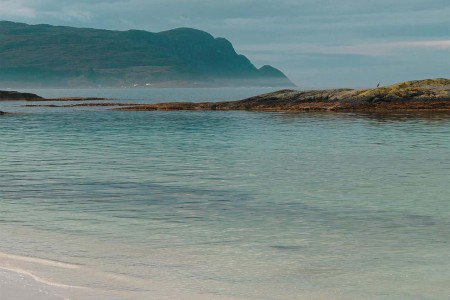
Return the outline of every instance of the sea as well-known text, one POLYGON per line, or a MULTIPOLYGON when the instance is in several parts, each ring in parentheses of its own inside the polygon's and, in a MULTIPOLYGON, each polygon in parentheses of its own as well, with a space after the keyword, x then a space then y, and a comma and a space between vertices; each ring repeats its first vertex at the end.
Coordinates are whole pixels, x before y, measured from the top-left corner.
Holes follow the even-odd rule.
MULTIPOLYGON (((110 107, 31 107, 26 105, 54 104, 63 105, 76 102, 41 102, 0 101, 0 110, 14 113, 0 116, 0 274, 0 300, 21 299, 11 291, 11 285, 34 296, 25 299, 331 299, 450 299, 450 113, 345 113, 218 111, 117 111, 110 107)), ((45 97, 92 96, 114 98, 106 102, 129 103, 153 103, 175 101, 214 101, 235 100, 276 90, 272 88, 137 89, 53 89, 25 90, 45 97)))

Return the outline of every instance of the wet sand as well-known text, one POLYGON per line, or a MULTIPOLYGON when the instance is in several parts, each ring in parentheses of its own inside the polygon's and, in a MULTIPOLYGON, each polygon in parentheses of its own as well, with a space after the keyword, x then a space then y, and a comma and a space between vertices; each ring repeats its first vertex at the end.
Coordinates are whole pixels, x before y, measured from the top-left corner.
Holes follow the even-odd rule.
POLYGON ((11 299, 18 300, 54 300, 69 299, 60 294, 62 292, 57 290, 57 288, 46 285, 37 281, 29 274, 15 272, 7 269, 0 268, 0 300, 7 300, 11 299))
MULTIPOLYGON (((195 293, 174 287, 172 284, 156 279, 141 280, 117 274, 107 273, 97 270, 61 262, 0 252, 0 300, 72 300, 76 299, 89 300, 116 300, 131 299, 135 300, 160 299, 166 299, 207 300, 211 299, 211 295, 207 294, 195 293), (90 286, 71 285, 73 275, 86 277, 90 286), (98 284, 102 285, 102 282, 111 284, 112 286, 92 287, 98 284), (139 280, 139 286, 135 281, 139 280)), ((242 300, 242 298, 215 295, 213 299, 224 300, 242 300)))

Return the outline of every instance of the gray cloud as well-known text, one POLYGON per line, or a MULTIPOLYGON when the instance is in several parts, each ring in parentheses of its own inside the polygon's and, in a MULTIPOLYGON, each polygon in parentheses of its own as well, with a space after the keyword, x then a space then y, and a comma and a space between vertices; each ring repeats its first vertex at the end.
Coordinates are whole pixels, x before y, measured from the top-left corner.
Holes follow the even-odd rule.
POLYGON ((0 0, 0 19, 25 22, 34 24, 41 23, 123 30, 134 28, 152 31, 160 31, 176 27, 193 27, 207 31, 216 36, 223 36, 232 41, 238 52, 245 54, 258 65, 271 64, 281 69, 302 87, 331 86, 343 85, 350 86, 365 86, 384 78, 390 82, 405 80, 414 75, 418 78, 429 77, 449 77, 450 59, 448 44, 450 37, 450 2, 446 0, 358 0, 236 0, 222 1, 200 0, 126 0, 80 0, 76 1, 62 0, 0 0))

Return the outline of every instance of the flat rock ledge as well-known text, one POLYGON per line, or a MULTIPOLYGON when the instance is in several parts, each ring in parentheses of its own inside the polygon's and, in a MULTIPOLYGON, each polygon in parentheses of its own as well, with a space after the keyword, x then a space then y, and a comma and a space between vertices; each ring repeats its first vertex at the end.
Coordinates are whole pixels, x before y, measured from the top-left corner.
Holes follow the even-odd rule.
POLYGON ((283 90, 236 101, 195 103, 187 102, 178 102, 141 105, 136 105, 128 107, 117 108, 117 110, 145 111, 166 110, 242 110, 265 111, 378 111, 383 112, 394 111, 425 110, 450 110, 450 79, 427 79, 425 80, 411 81, 399 83, 390 86, 371 89, 358 90, 348 89, 317 90, 311 91, 283 90))
POLYGON ((91 97, 72 97, 50 98, 46 98, 30 93, 23 93, 15 91, 0 91, 0 101, 81 101, 104 100, 112 100, 107 98, 91 97))

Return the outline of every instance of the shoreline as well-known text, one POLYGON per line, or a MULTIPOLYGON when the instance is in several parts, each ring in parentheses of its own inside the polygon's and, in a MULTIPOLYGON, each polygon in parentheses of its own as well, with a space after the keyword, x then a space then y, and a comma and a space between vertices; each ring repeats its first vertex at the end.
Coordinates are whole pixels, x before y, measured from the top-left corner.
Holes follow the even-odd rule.
POLYGON ((22 299, 45 300, 65 300, 70 299, 63 295, 68 287, 61 286, 43 281, 38 277, 27 271, 10 267, 0 266, 0 298, 9 299, 22 299))
POLYGON ((58 270, 75 270, 79 266, 57 261, 48 260, 36 257, 32 257, 0 252, 0 295, 6 299, 33 299, 38 300, 69 299, 65 294, 73 294, 86 289, 83 287, 73 286, 65 284, 59 283, 50 278, 42 277, 39 275, 43 269, 47 271, 51 269, 58 270))
MULTIPOLYGON (((185 293, 178 289, 172 289, 174 282, 162 282, 157 279, 149 278, 130 277, 120 273, 107 273, 97 267, 95 268, 36 257, 26 256, 0 252, 0 299, 66 300, 73 299, 87 299, 110 300, 132 299, 141 300, 152 298, 159 299, 171 299, 204 300, 211 299, 211 295, 192 291, 185 293), (72 285, 75 276, 83 276, 85 283, 81 285, 72 285)), ((213 299, 234 300, 243 298, 222 295, 218 295, 213 299)))
POLYGON ((206 102, 197 103, 189 102, 177 102, 137 105, 116 109, 127 111, 184 110, 218 110, 223 111, 236 110, 259 111, 319 111, 342 112, 372 112, 413 111, 423 110, 436 111, 450 111, 450 79, 427 79, 423 80, 404 82, 385 87, 379 87, 372 89, 355 90, 351 89, 313 90, 312 91, 282 90, 271 93, 259 95, 241 100, 236 101, 206 102))
MULTIPOLYGON (((178 111, 182 110, 191 111, 264 111, 287 112, 386 112, 402 112, 425 111, 435 112, 442 111, 450 111, 450 79, 438 78, 403 82, 384 87, 357 90, 349 89, 311 90, 307 91, 287 89, 235 101, 205 102, 162 102, 154 104, 119 103, 106 102, 96 103, 85 103, 62 105, 51 104, 39 105, 25 105, 24 107, 109 107, 115 110, 128 111, 178 111)), ((72 102, 115 100, 110 98, 90 97, 76 97, 44 98, 34 94, 0 91, 0 100, 20 100, 41 102, 74 101, 72 102)))
POLYGON ((30 93, 25 93, 14 91, 4 91, 0 90, 0 101, 27 101, 32 102, 59 101, 63 102, 64 101, 97 101, 112 100, 116 99, 97 97, 68 97, 46 98, 42 97, 36 94, 30 93))
POLYGON ((184 102, 174 102, 151 104, 125 103, 84 103, 60 105, 54 104, 32 104, 24 105, 21 107, 63 108, 92 107, 108 107, 116 111, 243 111, 266 112, 280 112, 303 113, 308 112, 339 113, 337 112, 346 113, 443 113, 450 112, 450 102, 442 101, 440 102, 420 102, 398 103, 383 103, 367 106, 339 106, 335 104, 312 103, 304 103, 287 107, 275 107, 271 106, 265 107, 264 106, 256 107, 222 108, 219 102, 198 103, 184 102))
MULTIPOLYGON (((437 101, 435 102, 419 102, 397 103, 382 103, 370 105, 346 105, 331 103, 323 103, 309 102, 291 105, 282 105, 272 106, 268 105, 246 106, 247 105, 228 106, 232 102, 220 103, 209 102, 207 103, 164 103, 140 105, 136 104, 114 109, 121 111, 209 111, 256 111, 279 112, 369 112, 380 112, 384 113, 391 112, 437 111, 450 111, 450 101, 437 101)), ((110 105, 113 106, 125 106, 122 104, 110 105)), ((101 106, 93 104, 88 106, 101 106)))

